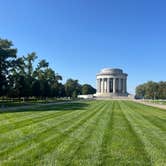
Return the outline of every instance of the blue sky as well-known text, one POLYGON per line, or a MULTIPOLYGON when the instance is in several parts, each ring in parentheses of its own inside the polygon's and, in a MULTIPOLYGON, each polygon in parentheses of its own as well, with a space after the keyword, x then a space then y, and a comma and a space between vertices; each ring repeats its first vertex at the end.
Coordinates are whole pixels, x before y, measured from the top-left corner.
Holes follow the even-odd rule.
POLYGON ((54 70, 63 76, 64 81, 68 78, 78 79, 82 83, 88 83, 95 86, 96 82, 95 74, 105 67, 122 68, 128 75, 128 91, 133 93, 136 86, 141 83, 151 80, 157 81, 166 80, 166 0, 14 0, 0 0, 0 37, 10 39, 18 49, 18 55, 25 55, 30 52, 35 51, 40 59, 46 59, 54 70))

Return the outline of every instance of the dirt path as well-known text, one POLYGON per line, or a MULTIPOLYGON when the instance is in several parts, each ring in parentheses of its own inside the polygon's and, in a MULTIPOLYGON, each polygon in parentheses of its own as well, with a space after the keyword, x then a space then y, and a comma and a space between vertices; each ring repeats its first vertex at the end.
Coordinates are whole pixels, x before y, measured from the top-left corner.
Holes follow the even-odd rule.
POLYGON ((140 103, 146 105, 155 107, 163 109, 166 109, 166 105, 158 104, 154 103, 150 103, 142 100, 132 100, 135 102, 140 103))

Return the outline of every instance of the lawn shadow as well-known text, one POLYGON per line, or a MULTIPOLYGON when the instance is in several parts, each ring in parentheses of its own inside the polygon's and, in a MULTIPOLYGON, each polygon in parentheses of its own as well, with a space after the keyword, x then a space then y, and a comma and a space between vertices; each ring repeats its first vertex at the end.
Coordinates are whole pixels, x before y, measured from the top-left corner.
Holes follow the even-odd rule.
POLYGON ((14 107, 12 108, 8 107, 10 108, 5 108, 0 110, 0 113, 6 113, 23 112, 28 112, 45 111, 69 111, 86 110, 86 109, 89 105, 91 103, 80 102, 77 102, 73 103, 58 103, 57 105, 57 103, 49 105, 45 104, 39 105, 26 106, 24 107, 22 106, 14 108, 14 107))

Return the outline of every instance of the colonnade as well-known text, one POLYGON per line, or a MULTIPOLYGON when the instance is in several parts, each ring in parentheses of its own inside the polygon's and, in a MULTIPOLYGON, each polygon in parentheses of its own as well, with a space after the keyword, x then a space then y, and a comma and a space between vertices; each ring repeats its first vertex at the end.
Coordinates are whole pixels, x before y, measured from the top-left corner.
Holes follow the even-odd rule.
POLYGON ((127 91, 127 79, 125 78, 116 78, 112 77, 114 78, 97 78, 97 93, 110 93, 117 94, 115 93, 121 94, 125 94, 127 91))

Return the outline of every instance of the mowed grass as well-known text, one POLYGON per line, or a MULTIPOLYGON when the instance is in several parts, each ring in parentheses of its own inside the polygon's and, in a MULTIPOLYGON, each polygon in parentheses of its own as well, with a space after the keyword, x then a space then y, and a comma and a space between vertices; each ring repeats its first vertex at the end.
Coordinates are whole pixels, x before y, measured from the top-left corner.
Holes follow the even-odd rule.
POLYGON ((78 166, 76 165, 91 166, 117 165, 146 166, 151 165, 158 166, 162 166, 166 165, 166 110, 163 110, 128 101, 90 101, 88 102, 82 102, 48 106, 44 106, 27 110, 18 110, 14 112, 11 111, 0 113, 0 165, 11 166, 9 165, 21 166, 25 165, 30 166, 43 166, 64 165, 78 166))

